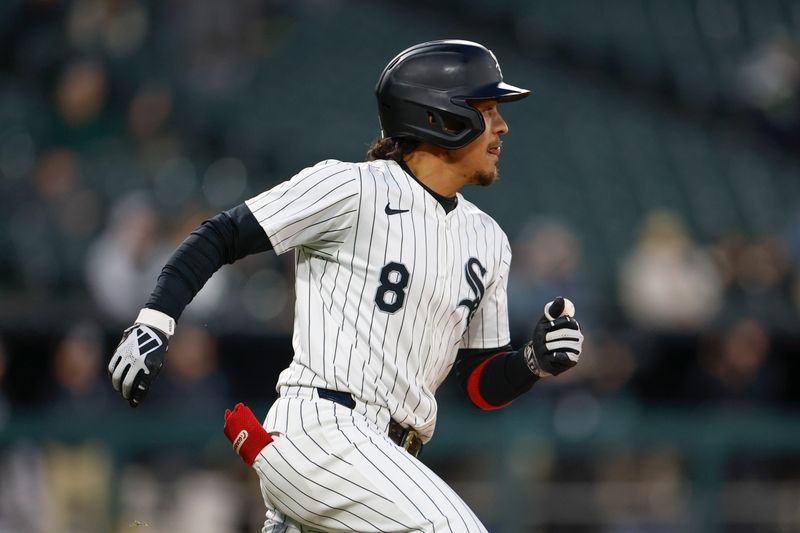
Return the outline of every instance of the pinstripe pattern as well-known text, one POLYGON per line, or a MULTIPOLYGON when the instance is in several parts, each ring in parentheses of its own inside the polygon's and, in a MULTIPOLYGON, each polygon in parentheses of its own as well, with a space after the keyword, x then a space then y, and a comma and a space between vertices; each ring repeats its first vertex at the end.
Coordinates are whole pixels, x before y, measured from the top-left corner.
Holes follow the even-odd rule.
POLYGON ((459 348, 493 348, 509 343, 506 286, 511 253, 507 238, 496 222, 459 194, 457 208, 448 213, 424 187, 394 162, 346 163, 330 160, 301 171, 297 176, 246 202, 280 254, 293 249, 296 257, 296 299, 293 363, 281 375, 277 384, 330 388, 350 392, 358 399, 388 408, 392 418, 417 429, 426 441, 433 433, 437 411, 434 393, 451 369, 459 348), (382 268, 390 262, 403 264, 410 273, 402 307, 391 313, 380 309, 376 302, 382 268), (466 280, 465 265, 470 258, 476 258, 486 271, 480 280, 486 291, 468 327, 469 310, 458 302, 477 297, 466 280), (386 215, 385 206, 408 212, 386 215))
POLYGON ((267 429, 277 435, 274 442, 263 450, 254 463, 265 499, 273 508, 272 532, 288 526, 299 531, 356 532, 486 532, 485 528, 459 497, 429 469, 396 445, 367 418, 333 402, 318 399, 309 388, 293 388, 300 397, 280 398, 272 410, 267 422, 267 429))
POLYGON ((304 170, 290 180, 246 202, 279 253, 295 251, 296 293, 293 361, 277 380, 281 397, 268 413, 265 426, 279 438, 263 452, 267 459, 257 463, 264 495, 275 517, 266 531, 413 531, 461 532, 485 531, 473 514, 443 481, 389 440, 385 433, 391 419, 416 429, 426 443, 434 432, 437 410, 434 394, 451 369, 460 348, 495 348, 509 343, 506 288, 511 253, 507 238, 495 221, 459 195, 457 207, 448 213, 432 194, 395 162, 346 163, 329 160, 304 170), (357 402, 353 411, 313 396, 317 387, 350 392, 357 402))

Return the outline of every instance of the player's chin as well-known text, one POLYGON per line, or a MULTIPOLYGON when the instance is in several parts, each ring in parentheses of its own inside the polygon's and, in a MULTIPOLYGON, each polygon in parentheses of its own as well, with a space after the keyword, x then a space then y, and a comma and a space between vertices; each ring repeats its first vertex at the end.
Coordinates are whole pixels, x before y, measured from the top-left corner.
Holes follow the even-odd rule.
POLYGON ((497 168, 494 166, 489 169, 484 170, 476 172, 473 177, 472 183, 480 186, 487 187, 491 185, 496 182, 499 177, 497 168))

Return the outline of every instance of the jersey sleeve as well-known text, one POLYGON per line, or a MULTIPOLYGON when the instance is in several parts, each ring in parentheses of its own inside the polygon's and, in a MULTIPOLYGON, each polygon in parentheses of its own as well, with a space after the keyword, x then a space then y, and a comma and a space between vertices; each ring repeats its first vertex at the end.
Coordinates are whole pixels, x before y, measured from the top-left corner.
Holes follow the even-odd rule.
POLYGON ((303 170, 292 178, 250 199, 245 202, 269 238, 277 254, 281 254, 297 247, 304 247, 324 255, 330 255, 345 239, 354 222, 359 200, 358 174, 352 164, 329 160, 303 170))
POLYGON ((510 343, 510 338, 507 297, 507 286, 511 257, 511 250, 507 237, 502 233, 503 238, 498 247, 499 261, 496 268, 497 274, 486 288, 486 293, 460 342, 459 349, 487 349, 501 347, 510 343))

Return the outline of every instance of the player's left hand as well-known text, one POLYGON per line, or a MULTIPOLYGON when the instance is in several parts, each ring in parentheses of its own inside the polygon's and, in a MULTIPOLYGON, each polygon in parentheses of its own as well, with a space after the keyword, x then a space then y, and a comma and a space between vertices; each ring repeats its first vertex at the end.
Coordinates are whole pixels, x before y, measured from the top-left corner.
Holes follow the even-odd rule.
POLYGON ((272 442, 272 437, 255 417, 252 411, 240 401, 232 410, 226 410, 224 420, 224 432, 236 452, 247 465, 251 466, 262 449, 272 442))
POLYGON ((544 377, 557 375, 575 366, 579 361, 583 340, 583 336, 578 323, 574 318, 575 308, 571 301, 563 297, 559 297, 545 305, 544 314, 535 327, 532 340, 522 347, 527 366, 536 377, 544 377))

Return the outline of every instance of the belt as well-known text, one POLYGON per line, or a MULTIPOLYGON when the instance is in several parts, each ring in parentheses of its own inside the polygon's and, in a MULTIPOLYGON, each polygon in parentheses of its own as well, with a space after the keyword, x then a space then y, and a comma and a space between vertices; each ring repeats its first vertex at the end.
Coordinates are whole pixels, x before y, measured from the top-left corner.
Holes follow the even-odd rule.
MULTIPOLYGON (((391 440, 404 449, 414 457, 418 457, 423 447, 422 439, 416 430, 404 427, 395 421, 390 419, 390 421, 387 433, 391 440)), ((317 388, 318 397, 329 400, 344 406, 350 409, 354 408, 356 404, 351 394, 344 392, 321 388, 317 388)))

